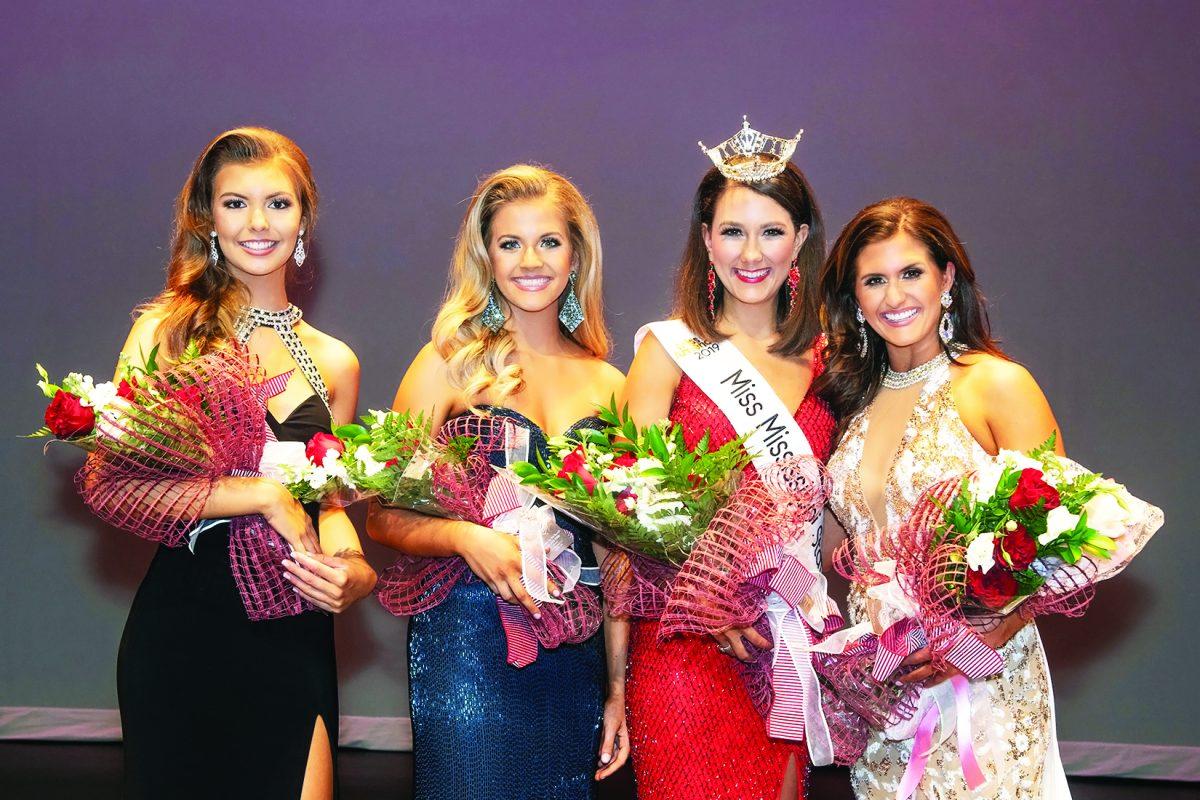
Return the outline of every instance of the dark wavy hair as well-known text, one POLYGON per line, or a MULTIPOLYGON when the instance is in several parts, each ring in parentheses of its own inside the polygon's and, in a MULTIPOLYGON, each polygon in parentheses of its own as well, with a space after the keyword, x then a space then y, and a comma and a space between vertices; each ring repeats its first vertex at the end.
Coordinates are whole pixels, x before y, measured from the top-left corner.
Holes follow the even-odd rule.
MULTIPOLYGON (((811 347, 821 328, 817 280, 825 252, 825 235, 822 217, 809 183, 801 171, 790 161, 778 175, 763 181, 742 183, 726 178, 715 166, 705 174, 695 193, 688 237, 676 276, 673 314, 682 319, 693 332, 709 341, 719 340, 721 336, 708 312, 707 275, 710 261, 703 237, 703 225, 711 228, 717 203, 724 191, 732 186, 744 186, 779 203, 787 212, 796 228, 807 224, 809 233, 797 256, 796 264, 800 277, 796 304, 789 310, 787 289, 782 289, 777 296, 776 321, 780 336, 770 352, 788 356, 800 355, 811 347)), ((715 308, 719 317, 724 292, 718 289, 715 308)))
MULTIPOLYGON (((861 210, 840 232, 821 271, 819 283, 827 332, 826 371, 818 378, 817 391, 827 400, 840 422, 841 431, 855 414, 867 407, 877 393, 887 361, 886 347, 881 337, 866 326, 868 345, 865 357, 859 355, 859 333, 855 287, 858 256, 866 246, 889 239, 902 232, 923 243, 939 270, 944 272, 949 262, 956 266, 950 291, 952 302, 949 312, 954 326, 954 344, 970 352, 984 352, 1007 359, 990 332, 985 298, 976 285, 975 274, 964 246, 945 216, 931 205, 910 197, 895 197, 880 201, 861 210)), ((956 355, 943 343, 943 348, 952 359, 956 355)))
POLYGON ((276 161, 291 178, 295 186, 306 232, 312 234, 317 214, 318 194, 307 157, 295 142, 276 131, 257 127, 243 127, 221 133, 208 144, 194 163, 175 204, 175 219, 166 285, 162 292, 138 311, 162 314, 156 337, 168 359, 178 356, 190 341, 194 341, 205 351, 232 337, 236 322, 249 298, 247 288, 231 272, 223 253, 214 264, 209 262, 209 233, 213 228, 212 202, 215 177, 222 167, 231 164, 257 164, 276 161))

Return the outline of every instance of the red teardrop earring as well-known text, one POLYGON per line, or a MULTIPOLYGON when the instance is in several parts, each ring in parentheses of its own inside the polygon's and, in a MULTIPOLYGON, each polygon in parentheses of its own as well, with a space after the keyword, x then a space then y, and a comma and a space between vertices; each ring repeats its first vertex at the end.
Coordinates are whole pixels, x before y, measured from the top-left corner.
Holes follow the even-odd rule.
POLYGON ((715 321, 715 304, 716 278, 715 270, 713 265, 710 261, 707 276, 708 308, 711 320, 715 321))
POLYGON ((789 270, 787 282, 789 294, 788 297, 788 311, 790 312, 794 307, 796 302, 800 277, 795 259, 791 265, 789 270))

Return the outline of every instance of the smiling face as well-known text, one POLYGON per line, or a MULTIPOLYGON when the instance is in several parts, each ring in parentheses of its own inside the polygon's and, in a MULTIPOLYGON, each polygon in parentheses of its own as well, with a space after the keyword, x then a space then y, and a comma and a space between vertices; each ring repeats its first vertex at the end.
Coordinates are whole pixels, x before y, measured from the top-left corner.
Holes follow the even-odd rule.
POLYGON ((286 265, 292 255, 303 225, 302 210, 294 182, 276 161, 252 164, 228 164, 220 169, 214 178, 212 214, 218 245, 233 274, 244 282, 276 273, 286 265))
POLYGON ((937 330, 942 312, 940 294, 952 286, 954 278, 954 265, 950 262, 944 271, 938 268, 925 244, 902 231, 889 239, 864 246, 855 262, 855 297, 868 325, 886 342, 891 362, 896 363, 899 350, 909 350, 913 353, 912 363, 920 364, 937 354, 941 346, 937 330))
POLYGON ((774 303, 780 289, 786 282, 789 270, 809 232, 808 225, 795 226, 785 208, 773 199, 742 185, 733 185, 722 193, 716 203, 711 227, 705 226, 702 233, 711 262, 726 293, 725 302, 733 301, 748 305, 774 303))
POLYGON ((512 307, 533 314, 554 306, 566 288, 573 263, 573 254, 567 221, 559 206, 549 196, 533 200, 506 203, 497 210, 491 222, 487 248, 496 286, 512 307))

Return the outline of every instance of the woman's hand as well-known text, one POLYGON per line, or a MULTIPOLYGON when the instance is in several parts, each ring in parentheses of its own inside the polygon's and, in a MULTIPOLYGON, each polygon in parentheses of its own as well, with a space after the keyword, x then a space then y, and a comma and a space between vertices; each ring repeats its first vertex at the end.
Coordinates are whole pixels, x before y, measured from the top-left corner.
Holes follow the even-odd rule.
POLYGON ((599 760, 600 766, 594 776, 597 781, 604 779, 619 769, 627 761, 630 751, 630 744, 628 735, 624 692, 610 692, 604 707, 599 760))
POLYGON ((301 504, 290 495, 284 486, 268 479, 260 479, 263 494, 260 506, 260 512, 270 526, 286 540, 295 551, 320 554, 321 550, 318 538, 311 519, 301 504))
MULTIPOLYGON (((931 655, 927 647, 916 651, 902 661, 900 666, 916 666, 917 668, 899 678, 901 683, 914 683, 927 681, 927 685, 935 685, 946 680, 955 674, 961 674, 960 670, 948 663, 942 671, 935 671, 930 663, 931 655)), ((991 649, 998 651, 1027 624, 1028 620, 1023 618, 1017 610, 1004 617, 997 626, 985 633, 979 635, 979 639, 991 649)))
POLYGON ((772 646, 771 642, 753 627, 731 628, 723 632, 712 634, 717 643, 717 648, 720 652, 745 662, 751 662, 757 659, 746 648, 746 642, 761 650, 770 650, 772 646))
MULTIPOLYGON (((523 567, 521 553, 517 537, 478 525, 471 525, 456 539, 456 550, 476 576, 483 580, 498 597, 510 603, 521 604, 535 620, 541 617, 537 604, 529 594, 522 582, 523 567)), ((561 595, 559 588, 553 581, 547 580, 547 588, 551 595, 557 597, 561 595)))
POLYGON ((286 571, 284 575, 300 595, 325 611, 337 614, 342 612, 374 589, 377 576, 362 554, 353 550, 344 550, 332 556, 317 553, 311 555, 298 550, 293 554, 294 560, 285 559, 282 563, 286 571))

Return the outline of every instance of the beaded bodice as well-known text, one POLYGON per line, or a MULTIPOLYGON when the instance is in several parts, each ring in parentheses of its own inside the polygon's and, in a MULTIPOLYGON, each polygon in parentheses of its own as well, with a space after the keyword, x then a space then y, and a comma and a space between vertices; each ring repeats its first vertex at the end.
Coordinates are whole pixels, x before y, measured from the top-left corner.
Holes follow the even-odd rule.
POLYGON ((954 475, 976 469, 991 457, 972 436, 960 417, 951 392, 950 367, 945 363, 931 375, 923 387, 911 413, 883 484, 883 497, 886 519, 876 521, 872 515, 863 490, 861 467, 864 446, 874 403, 853 417, 827 466, 833 484, 830 506, 848 534, 864 552, 878 555, 879 533, 875 522, 887 529, 896 529, 928 486, 954 475))

